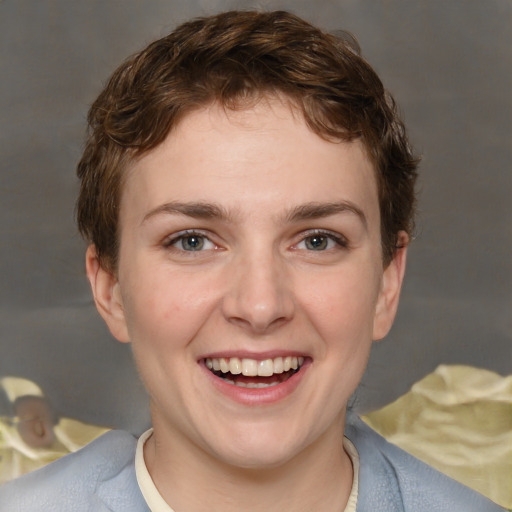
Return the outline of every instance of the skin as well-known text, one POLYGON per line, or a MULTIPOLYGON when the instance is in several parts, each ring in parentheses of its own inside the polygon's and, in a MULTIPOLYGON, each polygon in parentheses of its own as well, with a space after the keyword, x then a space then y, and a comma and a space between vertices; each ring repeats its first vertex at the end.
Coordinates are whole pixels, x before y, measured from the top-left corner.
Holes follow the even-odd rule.
POLYGON ((372 166, 360 142, 336 143, 325 141, 309 130, 300 115, 281 99, 270 98, 246 110, 228 112, 215 105, 189 114, 161 145, 134 163, 127 173, 121 201, 119 266, 115 276, 102 269, 92 245, 87 252, 86 265, 98 309, 117 340, 132 343, 136 362, 150 396, 154 433, 145 446, 145 461, 158 490, 173 508, 189 512, 203 510, 206 501, 210 510, 265 510, 343 511, 352 485, 353 468, 341 444, 347 403, 363 374, 372 342, 387 335, 394 318, 405 267, 406 249, 400 249, 389 266, 383 269, 377 187, 372 166), (231 396, 203 365, 204 358, 221 355, 260 358, 290 353, 306 357, 295 386, 283 393, 266 391, 231 396), (202 242, 202 250, 190 252, 190 242, 202 242))
POLYGON ((55 441, 55 434, 53 429, 55 422, 55 415, 49 403, 44 398, 35 396, 23 396, 16 401, 15 406, 15 413, 18 419, 17 429, 24 442, 30 446, 36 448, 42 448, 51 446, 55 441))

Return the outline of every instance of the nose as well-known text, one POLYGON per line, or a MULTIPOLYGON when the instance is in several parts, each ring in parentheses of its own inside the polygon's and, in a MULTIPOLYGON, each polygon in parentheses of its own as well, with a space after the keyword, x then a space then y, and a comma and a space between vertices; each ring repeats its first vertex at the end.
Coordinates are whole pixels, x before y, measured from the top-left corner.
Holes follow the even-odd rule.
POLYGON ((223 300, 223 314, 230 323, 237 325, 255 334, 267 334, 290 321, 295 313, 295 305, 292 290, 292 281, 286 270, 286 265, 277 255, 260 253, 247 256, 240 255, 239 261, 231 267, 227 278, 229 283, 227 292, 223 300))

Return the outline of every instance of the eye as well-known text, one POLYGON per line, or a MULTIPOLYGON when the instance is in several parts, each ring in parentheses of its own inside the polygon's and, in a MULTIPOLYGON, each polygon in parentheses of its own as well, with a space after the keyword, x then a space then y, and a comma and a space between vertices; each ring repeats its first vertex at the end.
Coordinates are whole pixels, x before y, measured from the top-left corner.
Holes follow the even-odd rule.
POLYGON ((305 245, 308 250, 321 251, 328 249, 334 242, 324 235, 315 235, 307 237, 304 241, 305 245))
POLYGON ((346 240, 340 235, 329 232, 320 231, 307 234, 296 246, 297 249, 304 249, 310 251, 316 251, 318 252, 330 250, 338 248, 346 248, 348 244, 346 240))
POLYGON ((216 248, 215 244, 202 234, 194 232, 186 232, 174 237, 165 243, 165 247, 171 247, 175 249, 190 252, 195 252, 207 250, 211 250, 216 248))

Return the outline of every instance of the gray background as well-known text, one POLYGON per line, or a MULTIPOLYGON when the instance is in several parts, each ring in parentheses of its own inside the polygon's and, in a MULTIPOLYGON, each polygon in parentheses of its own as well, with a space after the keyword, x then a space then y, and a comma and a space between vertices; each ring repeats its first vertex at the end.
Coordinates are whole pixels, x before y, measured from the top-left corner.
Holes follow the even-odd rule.
POLYGON ((415 145, 422 155, 418 236, 411 248, 406 282, 397 322, 388 339, 375 346, 366 375, 357 396, 356 406, 365 411, 393 400, 439 364, 472 364, 506 374, 511 372, 512 209, 510 203, 512 188, 512 2, 508 0, 337 0, 297 1, 131 0, 0 0, 0 149, 0 277, 0 375, 18 375, 33 379, 43 387, 62 414, 138 432, 149 423, 146 398, 133 366, 129 347, 113 341, 94 310, 83 269, 84 245, 76 233, 72 217, 77 186, 74 169, 82 145, 86 111, 110 73, 127 56, 189 17, 237 7, 287 8, 328 29, 346 28, 357 36, 363 50, 401 106, 415 145))

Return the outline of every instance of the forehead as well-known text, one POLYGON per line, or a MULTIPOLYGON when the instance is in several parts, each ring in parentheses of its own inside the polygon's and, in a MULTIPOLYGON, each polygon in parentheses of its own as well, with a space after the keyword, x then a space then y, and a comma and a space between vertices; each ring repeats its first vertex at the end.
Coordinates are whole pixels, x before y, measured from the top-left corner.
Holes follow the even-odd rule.
POLYGON ((292 208, 302 203, 324 203, 345 200, 361 203, 374 214, 378 215, 377 187, 373 167, 360 141, 349 142, 330 142, 320 137, 308 128, 301 114, 288 103, 276 98, 268 98, 248 108, 234 111, 215 105, 191 112, 172 130, 162 144, 133 163, 127 171, 121 203, 121 217, 133 214, 134 210, 147 211, 167 202, 198 200, 215 203, 250 214, 252 209, 259 210, 267 206, 275 209, 279 205, 285 208, 292 208))

